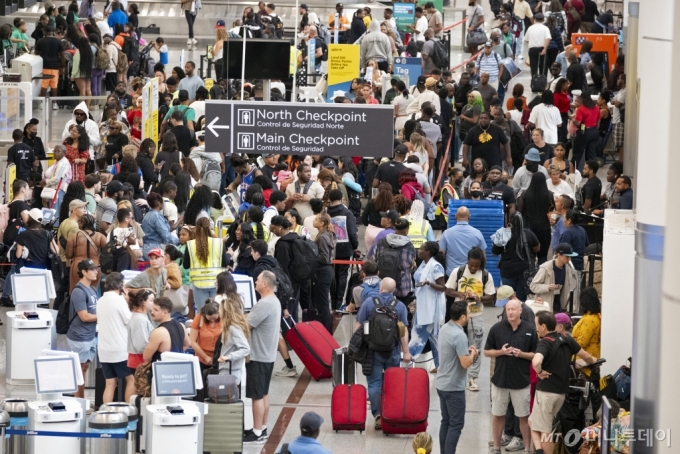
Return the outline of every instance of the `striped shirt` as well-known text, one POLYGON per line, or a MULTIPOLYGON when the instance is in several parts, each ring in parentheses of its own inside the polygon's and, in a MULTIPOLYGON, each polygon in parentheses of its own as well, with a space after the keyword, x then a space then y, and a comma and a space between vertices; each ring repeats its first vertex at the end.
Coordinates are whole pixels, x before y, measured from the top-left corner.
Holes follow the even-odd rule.
POLYGON ((479 73, 487 73, 489 76, 489 82, 494 82, 498 79, 499 67, 501 63, 502 59, 498 54, 492 51, 488 56, 483 52, 477 59, 476 63, 476 67, 479 68, 479 73))

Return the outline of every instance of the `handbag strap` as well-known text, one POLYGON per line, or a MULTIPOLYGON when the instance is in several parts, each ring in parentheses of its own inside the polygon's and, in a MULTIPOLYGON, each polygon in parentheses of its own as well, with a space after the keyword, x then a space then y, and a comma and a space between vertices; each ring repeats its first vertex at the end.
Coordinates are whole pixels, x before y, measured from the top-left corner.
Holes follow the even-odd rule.
POLYGON ((522 239, 526 255, 526 258, 530 265, 531 266, 532 265, 531 260, 531 255, 528 246, 528 244, 525 233, 526 232, 522 231, 522 239))
POLYGON ((472 24, 474 23, 474 19, 477 15, 477 10, 476 8, 474 13, 468 26, 468 29, 472 29, 472 24))

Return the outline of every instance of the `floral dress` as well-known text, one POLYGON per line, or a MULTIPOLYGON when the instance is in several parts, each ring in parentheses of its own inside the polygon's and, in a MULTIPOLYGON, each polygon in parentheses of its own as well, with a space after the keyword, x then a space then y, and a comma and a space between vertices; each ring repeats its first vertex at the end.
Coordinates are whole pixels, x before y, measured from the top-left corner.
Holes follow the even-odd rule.
POLYGON ((90 157, 89 151, 87 150, 81 152, 75 147, 66 143, 63 144, 66 148, 66 157, 71 165, 73 172, 73 179, 84 183, 86 163, 80 163, 76 164, 73 162, 77 159, 83 159, 88 160, 90 157))

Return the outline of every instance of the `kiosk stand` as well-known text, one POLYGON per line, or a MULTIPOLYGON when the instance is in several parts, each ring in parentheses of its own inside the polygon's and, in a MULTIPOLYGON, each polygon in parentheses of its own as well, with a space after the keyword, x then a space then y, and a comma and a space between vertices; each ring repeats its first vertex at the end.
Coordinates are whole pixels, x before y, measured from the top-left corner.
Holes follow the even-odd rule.
POLYGON ((50 290, 48 280, 52 277, 46 273, 16 274, 11 275, 15 310, 7 312, 8 322, 6 333, 6 383, 11 384, 21 384, 32 383, 35 376, 33 360, 41 355, 44 349, 51 349, 54 332, 53 316, 49 310, 36 308, 37 304, 49 304, 50 298, 50 290))
POLYGON ((197 389, 202 389, 202 380, 198 358, 188 354, 166 352, 161 355, 162 361, 153 362, 152 403, 146 407, 146 454, 165 454, 169 452, 197 452, 199 435, 199 425, 201 421, 201 412, 196 404, 189 401, 181 400, 182 397, 194 397, 197 389))
MULTIPOLYGON (((28 424, 27 430, 38 431, 69 433, 80 433, 82 429, 81 425, 84 415, 82 404, 75 398, 63 396, 63 393, 75 393, 84 382, 77 353, 71 352, 55 352, 45 356, 40 356, 34 360, 36 392, 39 400, 29 403, 28 424)), ((47 437, 31 436, 28 441, 28 452, 32 454, 42 454, 48 452, 58 454, 70 454, 80 452, 81 446, 81 440, 79 436, 47 437)))

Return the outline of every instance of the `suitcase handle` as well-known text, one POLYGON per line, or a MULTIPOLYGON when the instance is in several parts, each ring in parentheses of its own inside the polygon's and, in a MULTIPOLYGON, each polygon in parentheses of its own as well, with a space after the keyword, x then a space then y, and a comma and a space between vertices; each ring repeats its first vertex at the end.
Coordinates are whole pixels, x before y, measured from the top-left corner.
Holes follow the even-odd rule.
MULTIPOLYGON (((290 328, 291 330, 291 326, 288 322, 286 318, 282 316, 282 319, 284 323, 285 323, 289 330, 290 328)), ((289 318, 292 323, 293 326, 297 325, 296 324, 291 315, 289 318)))

